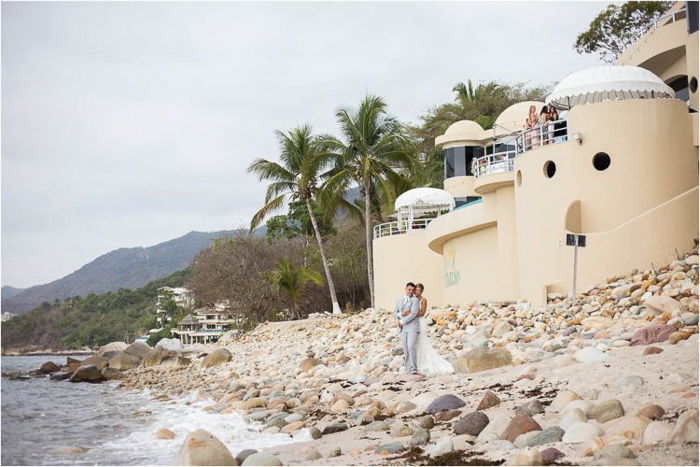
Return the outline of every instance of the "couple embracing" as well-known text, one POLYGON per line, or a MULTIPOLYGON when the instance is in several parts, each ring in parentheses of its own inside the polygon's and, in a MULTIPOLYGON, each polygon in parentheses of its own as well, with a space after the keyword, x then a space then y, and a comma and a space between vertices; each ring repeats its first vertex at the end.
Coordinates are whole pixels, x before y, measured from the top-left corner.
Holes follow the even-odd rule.
POLYGON ((404 295, 396 302, 394 315, 398 321, 401 342, 405 359, 405 368, 407 373, 428 375, 453 372, 453 366, 441 357, 433 348, 428 337, 428 327, 426 315, 427 309, 427 299, 423 296, 424 285, 408 282, 405 287, 404 295))

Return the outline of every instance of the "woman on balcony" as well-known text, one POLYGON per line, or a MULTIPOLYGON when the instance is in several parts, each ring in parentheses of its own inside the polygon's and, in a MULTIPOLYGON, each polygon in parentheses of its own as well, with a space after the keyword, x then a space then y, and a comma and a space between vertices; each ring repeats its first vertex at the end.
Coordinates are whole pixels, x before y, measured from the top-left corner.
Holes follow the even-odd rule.
POLYGON ((537 114, 535 105, 531 105, 529 108, 529 113, 524 125, 526 130, 524 134, 524 150, 526 151, 539 146, 540 140, 539 136, 539 132, 537 128, 539 121, 537 114))

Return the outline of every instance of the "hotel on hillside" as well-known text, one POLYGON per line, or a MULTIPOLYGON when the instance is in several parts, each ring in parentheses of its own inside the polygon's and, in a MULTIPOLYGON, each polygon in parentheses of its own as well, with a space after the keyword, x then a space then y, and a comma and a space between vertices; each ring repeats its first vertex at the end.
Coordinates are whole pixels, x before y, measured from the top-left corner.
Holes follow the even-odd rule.
POLYGON ((521 102, 504 110, 489 131, 472 121, 457 121, 435 140, 445 156, 444 190, 419 188, 404 193, 396 199, 396 221, 374 226, 374 263, 376 306, 390 309, 407 280, 423 282, 432 305, 458 304, 478 300, 510 301, 525 300, 535 305, 545 304, 550 294, 569 295, 574 287, 574 255, 576 264, 576 290, 583 291, 613 275, 665 265, 693 247, 698 233, 698 2, 678 2, 648 32, 621 55, 616 64, 577 71, 564 78, 543 102, 521 102), (560 120, 525 130, 524 123, 531 105, 539 111, 545 105, 556 106, 560 120), (397 259, 409 254, 414 258, 397 266, 397 259))

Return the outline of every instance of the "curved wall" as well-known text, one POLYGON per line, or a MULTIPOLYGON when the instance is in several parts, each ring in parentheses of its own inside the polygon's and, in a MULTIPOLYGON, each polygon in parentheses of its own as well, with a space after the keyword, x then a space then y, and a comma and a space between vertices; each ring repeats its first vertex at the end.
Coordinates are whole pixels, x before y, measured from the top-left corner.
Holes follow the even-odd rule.
MULTIPOLYGON (((544 147, 522 154, 515 160, 516 184, 515 216, 517 224, 517 245, 519 290, 522 297, 540 304, 545 300, 547 285, 564 284, 569 277, 571 248, 565 245, 566 227, 584 232, 602 232, 609 231, 692 188, 697 186, 698 160, 697 150, 693 145, 687 106, 677 100, 640 99, 578 106, 569 113, 569 135, 580 133, 582 144, 573 141, 544 147), (594 155, 600 152, 608 153, 612 162, 606 170, 597 171, 592 162, 594 155), (546 177, 544 168, 548 160, 557 165, 553 178, 546 177)), ((648 258, 665 254, 661 250, 668 249, 670 245, 660 245, 649 251, 635 251, 628 249, 631 242, 622 239, 616 248, 636 258, 637 267, 648 267, 648 258)), ((610 273, 606 268, 591 261, 581 265, 582 274, 601 280, 610 273)), ((678 229, 679 222, 654 227, 660 235, 678 229)), ((697 212, 687 212, 685 218, 697 220, 697 212)), ((680 252, 684 245, 676 245, 680 252)))
POLYGON ((425 295, 429 301, 429 307, 434 305, 439 306, 444 305, 443 294, 443 257, 429 249, 425 230, 415 232, 377 238, 373 240, 375 288, 375 307, 392 310, 397 300, 402 294, 406 283, 410 281, 423 283, 425 287, 425 295))

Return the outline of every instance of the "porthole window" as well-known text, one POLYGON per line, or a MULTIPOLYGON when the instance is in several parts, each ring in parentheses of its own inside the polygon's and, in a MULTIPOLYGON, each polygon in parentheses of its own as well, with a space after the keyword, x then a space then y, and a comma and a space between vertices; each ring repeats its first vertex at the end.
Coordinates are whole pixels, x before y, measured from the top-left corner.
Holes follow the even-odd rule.
POLYGON ((547 161, 544 165, 544 173, 547 178, 551 178, 555 175, 556 171, 556 166, 554 162, 552 161, 547 161))
POLYGON ((521 186, 522 182, 522 175, 520 170, 518 170, 516 174, 516 180, 517 186, 521 186))
POLYGON ((698 87, 698 81, 696 77, 692 77, 689 83, 689 87, 691 91, 691 92, 695 93, 697 91, 698 87))
POLYGON ((611 161, 610 157, 607 153, 601 152, 595 155, 593 159, 593 165, 597 171, 603 171, 607 169, 610 165, 611 161))

